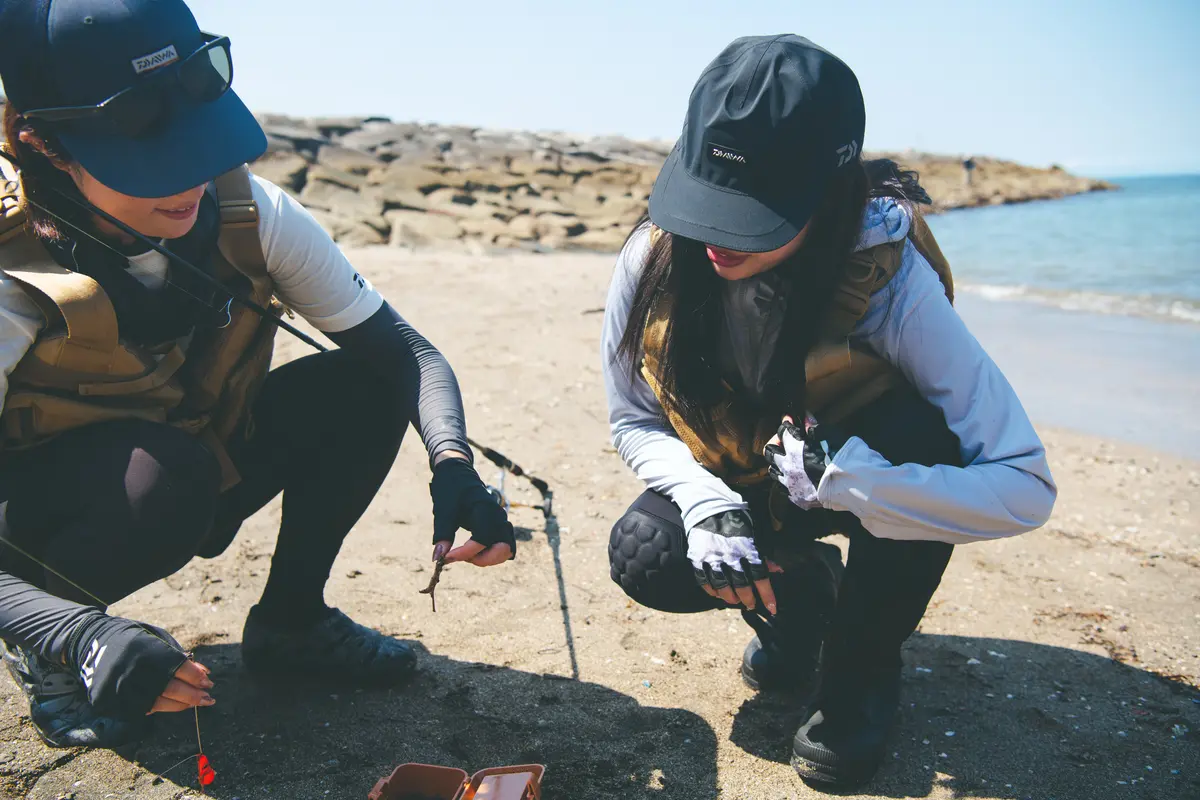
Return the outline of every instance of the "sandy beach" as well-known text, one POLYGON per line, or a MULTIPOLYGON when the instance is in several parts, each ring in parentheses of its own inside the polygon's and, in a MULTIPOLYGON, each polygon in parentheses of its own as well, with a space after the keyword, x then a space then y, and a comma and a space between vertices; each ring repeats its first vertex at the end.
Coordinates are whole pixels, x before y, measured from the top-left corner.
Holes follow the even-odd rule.
MULTIPOLYGON (((821 797, 800 782, 786 761, 800 712, 786 697, 757 696, 742 684, 736 667, 750 633, 735 611, 676 617, 633 606, 608 578, 607 531, 641 487, 610 447, 598 357, 600 323, 612 257, 580 254, 478 256, 381 247, 350 251, 355 265, 450 358, 463 385, 471 434, 551 483, 558 524, 548 532, 538 512, 514 510, 521 540, 518 560, 498 569, 451 568, 439 588, 437 614, 419 591, 430 579, 431 516, 423 448, 411 433, 381 495, 350 538, 334 569, 326 599, 364 623, 412 642, 423 653, 420 676, 403 690, 369 691, 265 685, 242 672, 238 645, 244 618, 265 581, 280 509, 276 503, 252 519, 223 557, 193 564, 117 605, 113 612, 164 626, 214 671, 216 706, 200 714, 204 745, 219 776, 208 794, 224 800, 363 800, 377 779, 409 761, 477 768, 526 761, 546 764, 545 799, 784 800, 821 797)), ((960 547, 920 631, 906 647, 904 703, 887 761, 862 798, 1200 798, 1200 464, 1185 458, 1200 440, 1195 421, 1197 329, 1175 326, 1167 339, 1159 328, 965 296, 962 314, 1010 374, 1043 432, 1061 494, 1047 528, 1014 540, 960 547)), ((0 795, 35 800, 198 797, 194 761, 158 775, 196 751, 192 714, 162 716, 155 739, 119 752, 50 751, 37 740, 19 690, 0 679, 0 795)), ((304 354, 301 344, 283 339, 280 360, 304 354)))

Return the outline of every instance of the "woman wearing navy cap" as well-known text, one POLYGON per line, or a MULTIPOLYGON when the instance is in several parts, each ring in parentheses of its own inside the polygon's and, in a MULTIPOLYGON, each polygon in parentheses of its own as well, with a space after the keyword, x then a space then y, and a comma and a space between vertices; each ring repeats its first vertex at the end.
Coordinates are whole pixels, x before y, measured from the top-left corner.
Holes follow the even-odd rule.
POLYGON ((613 578, 635 601, 670 613, 737 607, 757 634, 745 651, 741 675, 754 689, 794 688, 807 699, 806 721, 794 737, 794 766, 809 781, 847 786, 868 780, 880 762, 898 704, 902 643, 917 628, 956 544, 1016 535, 1044 525, 1057 495, 1043 447, 1008 382, 953 311, 950 270, 917 210, 929 199, 912 174, 887 161, 861 160, 865 111, 857 80, 847 65, 804 38, 780 35, 735 40, 702 74, 692 94, 682 135, 656 180, 647 219, 632 232, 618 260, 607 303, 603 337, 603 361, 614 445, 648 489, 613 527, 609 551, 613 578), (837 548, 818 540, 835 532, 850 538, 845 572, 837 548))
POLYGON ((33 723, 47 744, 113 747, 143 734, 148 713, 212 705, 213 677, 161 629, 105 614, 106 606, 179 569, 195 556, 214 557, 228 546, 241 522, 282 492, 283 516, 269 579, 243 630, 245 666, 269 678, 316 677, 337 684, 393 684, 412 674, 413 650, 325 606, 322 591, 340 544, 381 487, 411 421, 426 444, 433 473, 434 557, 486 566, 503 563, 516 553, 512 527, 472 467, 458 386, 446 360, 390 307, 295 200, 242 166, 265 152, 266 136, 230 87, 233 73, 229 40, 202 32, 181 0, 6 0, 0 7, 0 74, 9 102, 4 111, 4 146, 20 167, 0 179, 0 439, 0 630, 7 666, 30 698, 33 723), (332 339, 340 349, 299 359, 268 373, 275 326, 241 300, 276 314, 286 305, 332 339), (161 243, 171 256, 141 246, 121 225, 161 243), (459 527, 472 531, 472 540, 452 550, 459 527))

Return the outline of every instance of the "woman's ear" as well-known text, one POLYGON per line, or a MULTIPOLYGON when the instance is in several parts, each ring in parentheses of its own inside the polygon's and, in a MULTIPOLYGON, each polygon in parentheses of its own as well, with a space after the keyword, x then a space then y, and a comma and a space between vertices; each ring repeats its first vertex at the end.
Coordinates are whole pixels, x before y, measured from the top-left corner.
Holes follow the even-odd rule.
POLYGON ((51 162, 54 167, 74 177, 73 164, 60 157, 49 145, 46 140, 29 128, 23 128, 19 134, 19 140, 23 144, 37 152, 51 162))

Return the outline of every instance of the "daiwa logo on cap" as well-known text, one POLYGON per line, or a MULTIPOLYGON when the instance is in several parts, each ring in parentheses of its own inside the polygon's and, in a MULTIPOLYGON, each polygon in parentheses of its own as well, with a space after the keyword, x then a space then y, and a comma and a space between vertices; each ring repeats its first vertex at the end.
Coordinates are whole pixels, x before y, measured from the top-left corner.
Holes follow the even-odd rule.
POLYGON ((744 166, 749 165, 745 155, 729 147, 709 142, 708 147, 710 157, 732 164, 736 164, 744 166))
POLYGON ((134 59, 132 64, 137 74, 141 74, 162 67, 179 60, 178 52, 173 44, 153 53, 134 59))
POLYGON ((836 154, 838 157, 837 167, 839 168, 847 164, 858 155, 858 144, 856 140, 852 140, 851 142, 837 149, 836 154))

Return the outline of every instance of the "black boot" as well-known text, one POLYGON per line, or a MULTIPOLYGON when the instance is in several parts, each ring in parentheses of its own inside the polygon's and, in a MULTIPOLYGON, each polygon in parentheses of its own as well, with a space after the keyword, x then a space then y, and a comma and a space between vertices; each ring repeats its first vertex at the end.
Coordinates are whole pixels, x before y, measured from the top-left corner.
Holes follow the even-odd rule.
POLYGON ((873 777, 885 754, 888 736, 894 724, 899 704, 901 669, 898 663, 884 666, 866 666, 829 672, 827 683, 813 712, 794 737, 792 764, 802 779, 815 785, 848 790, 865 783, 873 777))
POLYGON ((744 651, 741 672, 744 682, 755 691, 793 691, 808 699, 815 695, 820 671, 822 645, 832 618, 842 573, 841 553, 836 546, 820 542, 810 542, 802 556, 785 560, 785 572, 771 574, 772 587, 776 594, 778 613, 772 618, 758 612, 742 611, 743 618, 757 632, 744 651))
POLYGON ((850 554, 839 597, 836 618, 826 644, 825 684, 809 718, 794 737, 792 763, 802 778, 814 784, 845 789, 867 782, 879 767, 898 711, 901 669, 901 645, 916 628, 936 588, 952 552, 952 546, 935 542, 913 542, 876 539, 861 529, 851 534, 850 554))

